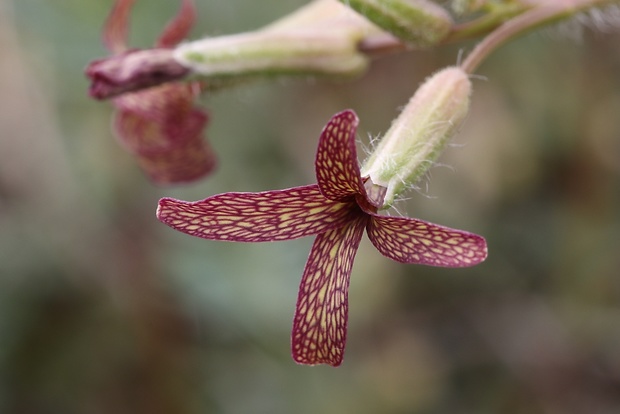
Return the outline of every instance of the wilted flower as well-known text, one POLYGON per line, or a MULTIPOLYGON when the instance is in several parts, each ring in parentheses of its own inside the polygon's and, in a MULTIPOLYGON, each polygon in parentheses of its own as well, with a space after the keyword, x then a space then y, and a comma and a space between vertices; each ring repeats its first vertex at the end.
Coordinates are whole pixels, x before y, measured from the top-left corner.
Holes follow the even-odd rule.
POLYGON ((385 256, 401 263, 412 263, 446 267, 464 267, 474 265, 484 260, 487 254, 486 242, 481 236, 411 218, 391 217, 377 214, 378 209, 382 206, 386 188, 375 185, 368 177, 361 176, 356 153, 355 138, 358 119, 354 112, 349 110, 335 115, 324 128, 320 138, 315 163, 317 184, 288 189, 255 193, 223 193, 193 203, 167 198, 160 199, 157 215, 162 222, 179 231, 205 239, 244 242, 255 242, 289 240, 305 236, 317 235, 303 273, 292 330, 292 352, 294 360, 302 364, 326 364, 337 366, 341 364, 346 341, 348 309, 348 288, 353 261, 365 228, 373 245, 385 256))
POLYGON ((185 75, 188 71, 173 60, 171 48, 186 37, 194 21, 195 11, 192 0, 184 0, 178 14, 167 26, 159 37, 155 49, 139 50, 129 50, 126 45, 129 13, 135 0, 117 0, 107 20, 103 34, 104 44, 116 55, 92 62, 85 72, 92 80, 91 95, 97 98, 116 96, 112 101, 117 110, 114 121, 115 132, 123 146, 136 156, 139 164, 152 181, 158 184, 169 184, 193 181, 209 173, 215 167, 215 156, 202 134, 209 118, 205 112, 193 105, 201 90, 201 83, 163 82, 185 75), (149 86, 153 87, 135 92, 126 92, 149 86))

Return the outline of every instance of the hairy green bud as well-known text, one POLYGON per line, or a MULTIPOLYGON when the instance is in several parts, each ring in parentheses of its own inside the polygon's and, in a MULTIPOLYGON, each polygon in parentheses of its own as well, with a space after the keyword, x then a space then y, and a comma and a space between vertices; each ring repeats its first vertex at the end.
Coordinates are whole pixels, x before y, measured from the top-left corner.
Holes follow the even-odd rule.
POLYGON ((210 80, 281 75, 320 75, 334 77, 350 77, 358 75, 368 67, 368 57, 358 50, 359 43, 368 35, 381 32, 379 28, 366 19, 335 0, 315 0, 297 11, 259 30, 240 34, 203 39, 183 44, 176 48, 174 52, 175 59, 198 75, 207 76, 210 80))
POLYGON ((459 67, 449 67, 433 75, 419 88, 387 132, 362 168, 362 176, 369 176, 373 183, 387 188, 383 207, 390 207, 396 196, 409 186, 414 185, 439 156, 450 138, 454 135, 467 115, 472 87, 467 74, 459 67))
POLYGON ((194 73, 213 78, 246 75, 276 75, 289 74, 312 75, 355 76, 362 72, 367 66, 367 58, 357 50, 357 40, 349 38, 348 33, 342 33, 337 30, 331 31, 324 30, 274 31, 265 31, 203 39, 181 45, 174 52, 175 58, 183 65, 190 68, 194 73))

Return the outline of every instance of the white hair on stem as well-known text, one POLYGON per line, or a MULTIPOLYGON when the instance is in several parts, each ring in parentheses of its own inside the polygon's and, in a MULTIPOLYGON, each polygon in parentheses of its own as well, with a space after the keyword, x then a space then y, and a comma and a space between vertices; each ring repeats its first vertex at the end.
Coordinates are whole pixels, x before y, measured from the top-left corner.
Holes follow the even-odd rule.
POLYGON ((571 18, 544 29, 541 32, 552 38, 567 38, 576 42, 582 42, 585 29, 606 33, 620 30, 620 5, 616 4, 611 4, 606 6, 597 8, 594 7, 578 13, 571 18))
POLYGON ((599 8, 592 8, 589 10, 575 16, 575 20, 584 26, 593 30, 597 30, 603 32, 609 32, 620 29, 620 5, 616 4, 612 4, 605 7, 599 8))

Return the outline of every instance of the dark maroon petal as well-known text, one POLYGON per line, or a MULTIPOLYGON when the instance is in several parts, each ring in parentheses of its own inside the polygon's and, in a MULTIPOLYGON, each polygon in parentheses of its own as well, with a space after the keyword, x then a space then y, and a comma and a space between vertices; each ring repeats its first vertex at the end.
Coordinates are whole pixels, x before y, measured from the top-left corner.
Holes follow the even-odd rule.
POLYGON ((340 365, 342 361, 346 342, 348 315, 348 289, 353 262, 368 218, 364 215, 360 215, 345 226, 318 235, 313 245, 305 267, 299 291, 291 339, 293 359, 298 363, 312 365, 319 364, 340 365))
POLYGON ((211 173, 215 169, 217 162, 213 153, 206 142, 200 141, 193 141, 181 147, 163 154, 136 154, 137 161, 143 171, 153 183, 162 186, 190 183, 200 179, 211 173))
POLYGON ((207 117, 201 110, 195 110, 186 116, 178 119, 176 123, 171 120, 163 119, 152 119, 141 114, 128 111, 118 111, 114 119, 114 128, 116 135, 123 146, 133 153, 162 153, 178 147, 187 142, 203 136, 203 131, 207 121, 207 117))
POLYGON ((119 54, 127 50, 127 43, 129 23, 129 15, 135 0, 117 0, 114 5, 104 25, 103 36, 102 36, 104 45, 114 54, 119 54))
POLYGON ((114 99, 113 102, 114 106, 122 111, 126 111, 142 117, 151 120, 161 123, 177 123, 182 120, 194 110, 196 98, 200 92, 199 87, 195 82, 188 83, 174 82, 168 83, 137 92, 125 94, 114 99))
POLYGON ((167 48, 171 48, 180 43, 183 39, 187 37, 195 20, 196 12, 193 0, 182 0, 182 4, 178 13, 167 25, 160 36, 156 44, 157 47, 167 48))
POLYGON ((353 213, 349 205, 328 200, 319 192, 318 185, 313 185, 256 193, 223 193, 197 202, 189 202, 166 198, 160 200, 157 215, 160 221, 177 230, 194 236, 214 240, 256 242, 289 240, 321 233, 342 226, 350 220, 353 213))
POLYGON ((201 135, 189 140, 183 141, 163 152, 140 152, 134 153, 138 163, 142 169, 153 183, 160 185, 166 185, 187 183, 195 181, 207 175, 213 171, 217 164, 216 156, 207 141, 201 135))
POLYGON ((351 110, 346 110, 333 116, 321 133, 316 157, 315 166, 317 181, 322 193, 331 200, 342 201, 350 199, 354 194, 366 194, 360 172, 356 152, 355 137, 358 119, 355 113, 351 110))
POLYGON ((391 217, 371 214, 372 217, 367 228, 369 238, 375 247, 386 257, 402 263, 410 263, 446 267, 466 267, 475 265, 485 260, 487 256, 487 245, 483 237, 464 231, 453 229, 416 219, 391 217))
POLYGON ((113 103, 118 109, 114 121, 115 132, 122 144, 132 152, 160 152, 165 151, 201 136, 208 119, 207 112, 194 108, 193 104, 196 92, 192 84, 170 83, 139 92, 126 94, 114 99, 113 103))
POLYGON ((113 124, 115 133, 120 143, 137 158, 138 163, 153 182, 162 185, 191 182, 210 173, 216 166, 216 156, 204 137, 204 129, 208 120, 207 112, 192 107, 197 88, 192 84, 170 83, 139 92, 125 94, 112 101, 118 110, 115 115, 113 124))

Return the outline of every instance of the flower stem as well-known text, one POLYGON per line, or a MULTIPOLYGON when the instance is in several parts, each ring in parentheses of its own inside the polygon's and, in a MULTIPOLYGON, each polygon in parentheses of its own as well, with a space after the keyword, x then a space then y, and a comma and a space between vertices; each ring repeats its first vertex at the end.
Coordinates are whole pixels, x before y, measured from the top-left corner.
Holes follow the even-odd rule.
POLYGON ((506 21, 518 15, 531 8, 533 6, 520 3, 511 3, 506 5, 500 4, 496 5, 487 13, 473 20, 455 25, 452 30, 449 36, 445 39, 445 43, 451 43, 474 38, 491 32, 506 21))
MULTIPOLYGON (((489 33, 507 20, 520 13, 530 7, 519 3, 501 7, 497 6, 489 13, 469 22, 454 25, 451 29, 449 35, 438 44, 447 44, 475 38, 489 33)), ((398 38, 387 33, 380 33, 367 36, 360 42, 359 49, 362 52, 372 57, 378 57, 383 55, 402 52, 408 50, 424 49, 424 47, 416 47, 410 44, 407 44, 398 38)))
POLYGON ((473 73, 486 57, 503 44, 515 37, 536 28, 574 15, 579 12, 593 7, 606 5, 618 1, 616 0, 575 0, 565 1, 560 0, 555 2, 547 2, 539 6, 537 6, 512 19, 507 21, 492 32, 480 42, 461 64, 461 68, 468 73, 473 73))

